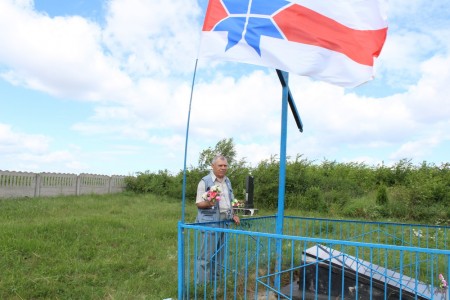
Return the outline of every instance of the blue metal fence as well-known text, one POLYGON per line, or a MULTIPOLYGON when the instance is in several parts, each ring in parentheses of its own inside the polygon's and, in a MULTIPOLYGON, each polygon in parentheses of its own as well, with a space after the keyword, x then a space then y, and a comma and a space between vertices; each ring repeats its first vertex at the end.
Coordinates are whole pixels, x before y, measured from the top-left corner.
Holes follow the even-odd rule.
POLYGON ((282 235, 275 233, 276 216, 243 218, 239 226, 225 222, 192 224, 179 223, 179 299, 361 299, 448 299, 448 288, 440 288, 439 273, 447 280, 450 276, 450 257, 449 242, 450 226, 441 226, 336 220, 294 217, 284 217, 283 224, 284 231, 282 235))

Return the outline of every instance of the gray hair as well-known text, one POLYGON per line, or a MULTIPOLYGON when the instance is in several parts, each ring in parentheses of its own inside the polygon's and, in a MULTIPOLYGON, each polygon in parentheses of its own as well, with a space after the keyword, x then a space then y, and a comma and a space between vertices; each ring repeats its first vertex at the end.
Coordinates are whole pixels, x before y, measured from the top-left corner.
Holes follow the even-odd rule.
POLYGON ((212 160, 211 163, 213 166, 217 161, 218 160, 226 160, 224 161, 228 162, 226 157, 221 154, 217 154, 219 155, 215 155, 212 160))

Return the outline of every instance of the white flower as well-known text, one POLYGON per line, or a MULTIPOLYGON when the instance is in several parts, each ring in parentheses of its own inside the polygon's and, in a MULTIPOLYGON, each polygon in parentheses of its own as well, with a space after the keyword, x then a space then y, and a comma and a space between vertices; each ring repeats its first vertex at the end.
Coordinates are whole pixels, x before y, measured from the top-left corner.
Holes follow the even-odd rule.
POLYGON ((413 229, 413 232, 416 237, 422 237, 422 230, 415 231, 417 230, 413 229))
POLYGON ((215 185, 211 187, 210 190, 214 192, 221 193, 222 191, 221 192, 221 187, 219 185, 215 185))

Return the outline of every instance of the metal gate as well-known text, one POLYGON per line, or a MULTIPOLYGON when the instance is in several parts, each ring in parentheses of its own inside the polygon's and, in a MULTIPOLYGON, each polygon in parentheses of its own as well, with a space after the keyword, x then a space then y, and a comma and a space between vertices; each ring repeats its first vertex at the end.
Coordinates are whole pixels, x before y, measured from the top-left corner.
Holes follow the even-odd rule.
POLYGON ((442 280, 450 277, 450 258, 449 241, 450 227, 374 222, 351 221, 294 217, 284 217, 283 223, 284 231, 282 235, 275 233, 276 216, 243 218, 239 226, 225 222, 187 224, 179 223, 179 253, 178 295, 179 299, 437 299, 448 299, 448 289, 442 280), (212 245, 207 252, 201 249, 204 244, 212 245), (199 262, 203 258, 204 266, 199 268, 199 262))

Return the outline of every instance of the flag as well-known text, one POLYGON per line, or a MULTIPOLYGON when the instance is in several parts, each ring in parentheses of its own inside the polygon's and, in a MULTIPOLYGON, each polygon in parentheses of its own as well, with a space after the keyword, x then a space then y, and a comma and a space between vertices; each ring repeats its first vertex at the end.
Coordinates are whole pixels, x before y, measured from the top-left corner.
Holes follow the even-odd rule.
POLYGON ((372 79, 374 71, 374 62, 381 52, 387 33, 386 0, 232 0, 209 0, 202 31, 199 58, 206 58, 242 62, 279 69, 345 87, 354 87, 372 79))

